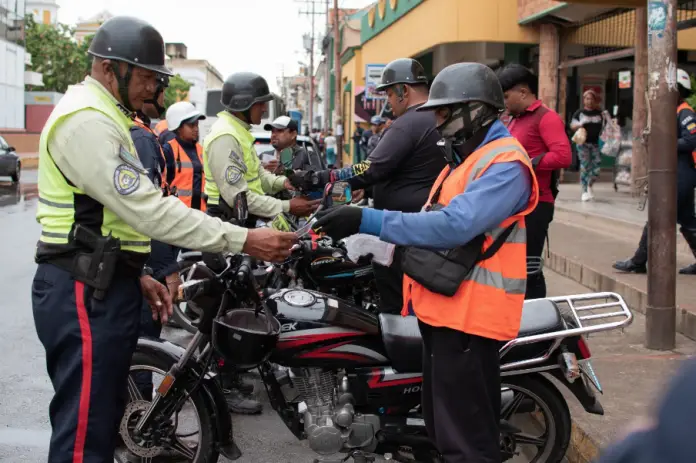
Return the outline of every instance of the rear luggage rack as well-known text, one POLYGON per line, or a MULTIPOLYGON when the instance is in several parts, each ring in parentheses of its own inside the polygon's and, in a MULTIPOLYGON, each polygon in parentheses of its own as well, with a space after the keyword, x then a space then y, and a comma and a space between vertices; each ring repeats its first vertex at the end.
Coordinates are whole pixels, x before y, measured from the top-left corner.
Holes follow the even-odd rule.
POLYGON ((633 318, 633 314, 619 294, 610 292, 586 293, 585 294, 545 298, 557 307, 568 328, 563 330, 521 337, 508 342, 500 349, 501 371, 505 371, 533 366, 546 362, 557 349, 562 341, 569 337, 611 330, 628 326, 633 318), (506 363, 503 362, 505 355, 515 347, 543 342, 544 341, 553 341, 538 357, 506 363))

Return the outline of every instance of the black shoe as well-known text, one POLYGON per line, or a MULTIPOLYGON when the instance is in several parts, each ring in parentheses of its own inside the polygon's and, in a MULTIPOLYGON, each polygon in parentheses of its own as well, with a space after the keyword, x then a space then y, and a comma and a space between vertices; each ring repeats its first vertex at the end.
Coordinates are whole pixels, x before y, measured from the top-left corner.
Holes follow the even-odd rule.
POLYGON ((245 395, 236 389, 231 389, 229 390, 224 390, 226 401, 231 412, 234 413, 248 415, 258 414, 262 412, 263 405, 258 401, 249 396, 245 395))
POLYGON ((232 381, 230 389, 236 389, 245 395, 254 395, 256 388, 256 383, 254 379, 246 376, 239 375, 235 375, 232 381))
POLYGON ((688 275, 696 275, 696 264, 692 264, 688 266, 679 270, 679 274, 688 275))
POLYGON ((629 273, 643 274, 647 273, 647 269, 646 264, 640 264, 636 263, 633 259, 627 259, 627 260, 615 262, 612 267, 617 270, 629 273))

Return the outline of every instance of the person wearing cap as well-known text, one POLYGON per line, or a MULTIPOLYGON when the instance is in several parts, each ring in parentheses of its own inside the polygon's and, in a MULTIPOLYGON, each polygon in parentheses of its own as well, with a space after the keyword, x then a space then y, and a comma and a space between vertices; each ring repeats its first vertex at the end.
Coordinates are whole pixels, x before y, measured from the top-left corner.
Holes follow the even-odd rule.
POLYGON ((168 126, 175 136, 163 145, 164 154, 166 161, 166 180, 172 193, 188 206, 204 211, 206 210, 206 204, 203 197, 205 182, 203 167, 203 149, 199 142, 199 121, 207 118, 189 102, 182 101, 173 104, 167 109, 166 118, 168 126))
POLYGON ((224 81, 221 97, 221 103, 225 109, 219 113, 216 121, 204 141, 205 192, 208 198, 208 210, 211 215, 225 218, 226 214, 238 193, 246 191, 249 211, 249 224, 254 227, 257 218, 272 219, 285 211, 300 217, 308 216, 318 205, 318 201, 311 201, 303 197, 295 197, 290 200, 282 200, 269 196, 285 190, 295 189, 286 177, 273 174, 264 169, 254 148, 255 139, 250 130, 252 124, 259 124, 264 113, 267 109, 267 102, 273 100, 267 82, 262 76, 251 72, 239 72, 231 75, 224 81))
MULTIPOLYGON (((494 72, 487 66, 477 63, 458 63, 443 69, 434 79, 427 103, 417 109, 435 115, 439 132, 444 139, 444 154, 448 163, 433 186, 421 212, 408 213, 344 206, 331 210, 316 222, 312 229, 338 239, 360 232, 377 236, 384 241, 407 247, 402 263, 405 274, 403 316, 415 314, 423 340, 423 362, 422 409, 428 434, 446 463, 482 462, 501 462, 500 439, 501 408, 499 350, 502 341, 514 339, 519 331, 526 284, 526 252, 525 217, 537 206, 539 191, 532 164, 525 150, 497 118, 505 106, 502 88, 494 72), (441 272, 445 264, 450 271, 441 272)), ((385 140, 400 122, 398 118, 385 136, 385 140)))
POLYGON ((324 168, 323 164, 318 153, 310 153, 304 148, 297 144, 297 139, 298 129, 297 122, 288 116, 280 116, 270 123, 264 125, 264 130, 271 132, 271 143, 275 150, 276 159, 279 161, 278 168, 282 171, 286 168, 307 171, 307 170, 318 171, 324 168), (289 160, 283 159, 286 149, 289 155, 289 160))
POLYGON ((369 139, 367 143, 367 153, 368 157, 376 147, 380 140, 384 129, 384 120, 380 116, 376 115, 371 118, 371 128, 372 134, 369 139))
MULTIPOLYGON (((419 212, 426 200, 431 187, 446 163, 442 149, 438 144, 441 138, 437 130, 435 114, 416 110, 428 100, 428 80, 421 64, 416 60, 404 58, 392 61, 384 69, 377 90, 385 92, 395 118, 394 122, 366 161, 320 175, 322 181, 347 180, 354 190, 364 190, 370 187, 375 209, 406 212, 419 212)), ((397 246, 391 267, 386 267, 373 263, 374 270, 381 303, 379 308, 382 312, 399 313, 403 304, 402 293, 403 274, 400 264, 401 249, 397 246)))
POLYGON ((49 410, 52 431, 47 462, 105 463, 113 461, 119 425, 125 409, 129 367, 137 342, 143 295, 148 299, 154 316, 165 322, 171 311, 171 298, 165 286, 154 280, 144 265, 150 255, 150 238, 183 247, 193 247, 210 252, 243 252, 264 260, 284 260, 297 237, 269 229, 249 230, 229 224, 186 206, 174 197, 167 197, 150 181, 129 134, 136 112, 152 99, 162 78, 173 74, 165 66, 164 42, 159 32, 147 22, 131 17, 120 16, 109 19, 98 28, 88 51, 93 58, 90 76, 78 85, 71 86, 53 110, 42 131, 39 148, 38 203, 37 218, 42 228, 35 256, 38 265, 32 286, 32 304, 36 332, 46 352, 46 367, 55 391, 49 410))

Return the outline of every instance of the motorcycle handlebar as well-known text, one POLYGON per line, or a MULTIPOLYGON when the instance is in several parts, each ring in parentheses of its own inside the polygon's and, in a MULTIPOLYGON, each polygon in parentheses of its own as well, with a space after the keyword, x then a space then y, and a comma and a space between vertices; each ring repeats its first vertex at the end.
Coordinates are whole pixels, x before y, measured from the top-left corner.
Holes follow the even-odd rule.
POLYGON ((237 274, 236 274, 238 282, 242 283, 249 280, 252 276, 252 260, 250 256, 245 256, 242 261, 237 270, 237 274))

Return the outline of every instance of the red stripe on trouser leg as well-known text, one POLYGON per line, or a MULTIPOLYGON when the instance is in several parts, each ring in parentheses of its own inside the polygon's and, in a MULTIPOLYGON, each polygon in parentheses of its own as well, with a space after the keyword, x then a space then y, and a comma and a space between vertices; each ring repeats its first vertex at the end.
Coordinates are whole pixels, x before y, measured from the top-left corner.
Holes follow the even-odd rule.
POLYGON ((92 338, 91 329, 84 299, 84 284, 75 280, 75 294, 77 313, 82 342, 82 377, 77 426, 73 456, 73 463, 83 463, 84 459, 84 450, 88 426, 88 419, 89 415, 93 359, 92 346, 92 338))

